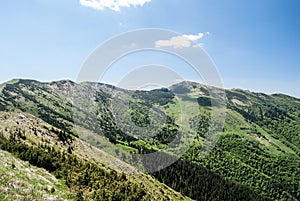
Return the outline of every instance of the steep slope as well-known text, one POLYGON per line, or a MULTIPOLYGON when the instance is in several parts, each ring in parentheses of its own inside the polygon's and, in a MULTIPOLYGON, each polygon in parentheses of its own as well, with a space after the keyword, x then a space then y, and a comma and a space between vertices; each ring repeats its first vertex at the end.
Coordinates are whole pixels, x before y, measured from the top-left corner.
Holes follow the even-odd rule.
MULTIPOLYGON (((35 166, 40 167, 45 169, 65 183, 63 194, 59 198, 65 197, 72 200, 82 199, 91 200, 192 200, 174 191, 170 188, 160 183, 155 179, 136 170, 127 164, 67 133, 31 115, 23 113, 8 113, 0 112, 0 131, 1 137, 0 144, 0 148, 11 152, 14 156, 26 161, 35 166)), ((21 168, 18 175, 20 180, 19 184, 28 182, 28 177, 34 177, 39 178, 46 174, 46 170, 39 169, 39 173, 26 172, 26 168, 21 165, 15 165, 15 167, 10 166, 12 170, 16 167, 21 168)), ((9 191, 1 196, 10 197, 22 200, 31 193, 16 195, 10 188, 9 191)), ((48 173, 48 177, 55 181, 54 189, 59 188, 56 179, 48 173)), ((0 180, 4 183, 9 182, 10 177, 4 177, 0 180)), ((38 191, 36 196, 47 196, 47 192, 41 192, 40 195, 38 191)), ((57 193, 53 192, 53 199, 60 194, 59 190, 57 193)), ((27 186, 20 187, 21 191, 27 191, 27 186)), ((39 182, 32 187, 39 189, 39 182)), ((15 159, 9 159, 12 161, 20 161, 15 159)), ((8 169, 5 174, 9 174, 8 169)), ((5 186, 0 186, 0 188, 5 188, 5 186)), ((50 192, 55 190, 49 189, 50 192)))

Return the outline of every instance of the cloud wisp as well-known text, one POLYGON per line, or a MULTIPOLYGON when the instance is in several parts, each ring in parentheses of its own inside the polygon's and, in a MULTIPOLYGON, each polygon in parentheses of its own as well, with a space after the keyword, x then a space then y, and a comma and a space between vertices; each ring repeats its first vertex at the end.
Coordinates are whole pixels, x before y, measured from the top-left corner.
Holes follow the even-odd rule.
POLYGON ((84 6, 92 8, 98 10, 103 10, 106 8, 110 9, 117 12, 120 12, 121 7, 129 7, 133 6, 134 7, 139 6, 143 6, 145 3, 150 2, 152 1, 150 0, 80 0, 80 4, 84 6))
POLYGON ((193 45, 193 42, 195 42, 203 38, 205 34, 209 35, 209 32, 205 32, 207 33, 202 33, 194 34, 196 35, 190 34, 186 35, 186 34, 179 36, 172 37, 171 39, 167 40, 159 40, 155 41, 155 47, 159 48, 160 47, 165 47, 182 48, 187 48, 192 46, 195 47, 197 46, 193 45))

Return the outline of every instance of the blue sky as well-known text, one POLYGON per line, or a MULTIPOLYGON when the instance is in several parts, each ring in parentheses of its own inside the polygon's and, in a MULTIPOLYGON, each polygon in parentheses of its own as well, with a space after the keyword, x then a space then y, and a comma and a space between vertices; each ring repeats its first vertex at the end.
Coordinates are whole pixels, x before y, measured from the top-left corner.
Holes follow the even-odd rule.
POLYGON ((283 1, 265 0, 241 1, 235 0, 150 0, 122 0, 119 7, 117 3, 110 4, 111 0, 32 0, 24 1, 10 0, 0 2, 0 66, 1 70, 0 83, 15 78, 27 78, 48 81, 63 79, 76 80, 82 64, 90 53, 98 46, 113 36, 136 29, 149 28, 159 28, 172 30, 184 34, 196 35, 203 32, 203 37, 194 42, 200 43, 215 63, 226 88, 239 88, 268 93, 283 93, 300 97, 300 5, 300 1, 296 0, 283 1))

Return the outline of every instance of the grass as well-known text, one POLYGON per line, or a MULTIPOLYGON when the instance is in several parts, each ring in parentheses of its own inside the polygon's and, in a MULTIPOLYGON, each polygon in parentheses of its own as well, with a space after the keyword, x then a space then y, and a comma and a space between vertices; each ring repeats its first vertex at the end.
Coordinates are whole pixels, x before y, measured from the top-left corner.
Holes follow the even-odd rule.
POLYGON ((269 154, 273 155, 277 155, 285 153, 287 153, 296 154, 291 149, 278 140, 274 138, 267 132, 259 126, 253 123, 251 124, 245 121, 241 114, 238 113, 233 111, 228 111, 227 116, 225 127, 226 131, 222 134, 230 134, 234 133, 245 137, 250 140, 255 140, 259 142, 260 144, 264 145, 263 148, 267 150, 269 154), (254 133, 254 132, 250 130, 254 128, 255 128, 257 132, 257 133, 254 133), (260 137, 256 134, 260 133, 260 137))
POLYGON ((0 150, 0 168, 0 200, 45 200, 49 199, 56 200, 71 200, 67 198, 70 196, 68 188, 64 185, 52 175, 44 169, 38 168, 33 166, 28 163, 15 158, 14 156, 7 152, 0 150))
POLYGON ((121 144, 116 144, 116 147, 120 148, 125 151, 130 152, 130 151, 135 152, 138 150, 134 148, 132 148, 132 147, 121 144))

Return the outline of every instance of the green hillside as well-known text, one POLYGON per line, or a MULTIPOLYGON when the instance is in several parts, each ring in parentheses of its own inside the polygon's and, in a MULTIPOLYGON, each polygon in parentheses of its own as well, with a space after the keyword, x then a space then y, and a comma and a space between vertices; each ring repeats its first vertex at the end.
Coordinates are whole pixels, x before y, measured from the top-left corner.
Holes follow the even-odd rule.
POLYGON ((7 200, 11 201, 18 200, 71 200, 68 199, 71 195, 68 190, 67 186, 58 180, 46 170, 41 168, 37 168, 33 166, 28 163, 16 158, 11 154, 0 149, 0 167, 1 165, 0 174, 1 175, 0 182, 0 200, 7 200))
POLYGON ((175 200, 188 199, 203 200, 300 200, 300 100, 295 98, 280 94, 269 95, 234 89, 225 91, 227 97, 222 97, 222 90, 192 82, 183 82, 172 86, 168 89, 160 89, 149 91, 129 91, 109 85, 88 82, 79 84, 69 81, 61 81, 46 83, 30 80, 14 80, 2 85, 0 89, 1 132, 3 133, 2 148, 14 156, 46 170, 65 183, 65 187, 61 187, 64 194, 72 196, 72 192, 81 192, 77 196, 87 199, 94 199, 98 196, 105 196, 101 199, 117 199, 156 200, 168 199, 175 200), (151 175, 143 174, 132 174, 128 172, 139 172, 135 166, 138 162, 146 168, 150 163, 134 156, 161 151, 162 155, 176 158, 186 143, 191 143, 190 147, 176 163, 151 175), (219 136, 213 149, 204 157, 204 151, 214 144, 207 137, 211 131, 219 136), (42 159, 35 162, 31 157, 37 153, 43 153, 42 159), (52 166, 45 166, 45 160, 51 162, 52 166), (222 128, 222 116, 227 114, 222 128), (156 129, 145 130, 149 125, 156 129), (93 177, 98 178, 94 187, 93 177), (54 165, 60 161, 64 165, 54 165), (172 142, 175 146, 167 147, 172 142), (74 160, 79 162, 74 167, 74 160), (211 92, 218 95, 212 97, 211 92), (222 108, 224 102, 227 108, 222 108), (100 190, 104 185, 106 190, 100 190))
POLYGON ((192 200, 181 195, 165 185, 160 183, 155 179, 136 170, 132 167, 113 157, 64 132, 31 115, 20 113, 9 113, 1 112, 0 117, 1 121, 0 126, 0 148, 11 153, 11 154, 1 151, 1 157, 4 156, 3 164, 5 168, 1 170, 4 176, 1 180, 1 189, 8 189, 1 194, 3 198, 15 200, 20 200, 34 198, 41 200, 48 196, 53 197, 54 200, 64 199, 77 200, 186 200, 192 200), (21 186, 8 188, 7 182, 14 182, 21 186), (63 133, 64 138, 60 138, 60 133, 63 133), (124 174, 123 169, 130 170, 131 174, 127 170, 124 174), (29 161, 29 164, 18 160, 29 161), (35 166, 44 169, 38 169, 33 166, 35 166), (47 179, 38 180, 43 177, 47 179))

